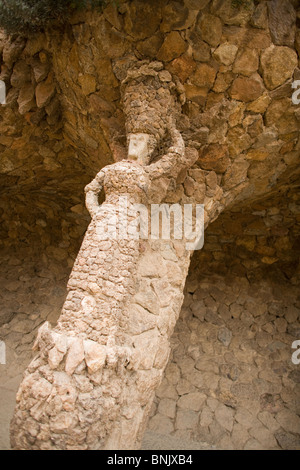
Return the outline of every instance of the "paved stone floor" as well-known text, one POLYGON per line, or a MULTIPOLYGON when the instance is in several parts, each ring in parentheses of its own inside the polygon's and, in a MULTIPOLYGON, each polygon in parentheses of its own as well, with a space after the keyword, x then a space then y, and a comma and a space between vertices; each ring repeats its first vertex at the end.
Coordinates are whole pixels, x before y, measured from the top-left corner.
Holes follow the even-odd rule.
POLYGON ((291 359, 293 341, 300 338, 299 309, 299 288, 282 282, 277 284, 266 280, 250 284, 246 277, 215 276, 197 279, 189 278, 186 288, 185 302, 173 336, 172 354, 162 383, 158 391, 149 425, 150 430, 174 437, 206 442, 221 449, 300 449, 300 365, 294 365, 291 359))
POLYGON ((0 449, 9 449, 9 425, 15 405, 15 396, 24 371, 33 356, 32 347, 39 326, 45 321, 55 322, 58 316, 65 297, 68 272, 59 262, 50 264, 38 256, 29 257, 27 252, 11 253, 5 252, 0 257, 0 340, 5 341, 6 351, 6 365, 0 364, 0 449))
MULTIPOLYGON (((299 289, 291 284, 270 282, 268 279, 250 283, 246 277, 213 275, 205 277, 192 274, 187 281, 184 305, 172 339, 172 352, 162 384, 158 390, 143 444, 143 449, 300 449, 300 365, 294 365, 291 360, 293 341, 300 338, 299 314, 299 289)), ((55 323, 64 300, 68 271, 57 263, 50 266, 35 259, 27 260, 26 264, 17 256, 3 256, 0 266, 1 312, 0 339, 6 342, 7 364, 0 367, 0 449, 9 449, 9 423, 13 412, 15 395, 23 371, 32 357, 31 347, 39 327, 46 319, 55 323)))

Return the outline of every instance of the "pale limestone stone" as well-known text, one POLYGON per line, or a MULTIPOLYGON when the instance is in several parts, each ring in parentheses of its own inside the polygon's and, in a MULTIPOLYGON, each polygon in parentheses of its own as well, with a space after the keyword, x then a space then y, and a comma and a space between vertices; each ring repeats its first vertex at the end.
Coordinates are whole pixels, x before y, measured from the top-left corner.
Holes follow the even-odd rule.
POLYGON ((178 410, 177 412, 175 424, 175 428, 176 430, 187 429, 191 429, 195 427, 197 425, 199 417, 197 413, 193 411, 189 410, 178 410))
POLYGON ((74 339, 71 344, 67 354, 66 361, 65 369, 68 375, 72 375, 76 368, 84 359, 84 351, 83 340, 79 339, 74 338, 74 339))
POLYGON ((277 444, 276 440, 272 434, 266 427, 262 426, 258 426, 253 428, 249 430, 249 434, 262 445, 264 449, 269 449, 276 448, 277 444))
POLYGON ((105 347, 91 341, 87 340, 88 341, 84 341, 84 353, 85 361, 89 370, 92 374, 96 372, 100 369, 105 365, 106 355, 106 351, 105 347))
POLYGON ((159 412, 163 415, 168 417, 172 419, 175 418, 176 410, 176 402, 167 398, 160 400, 160 402, 158 408, 158 412, 159 412))
POLYGON ((220 405, 216 408, 215 412, 215 416, 218 423, 224 428, 230 432, 232 431, 234 421, 233 416, 234 418, 234 413, 232 409, 224 405, 220 405))
POLYGON ((204 427, 207 426, 208 426, 212 423, 213 419, 213 414, 211 410, 207 407, 203 407, 201 411, 200 420, 200 425, 204 427))
POLYGON ((161 433, 167 434, 171 433, 174 429, 173 423, 172 423, 171 419, 165 416, 160 415, 156 415, 150 420, 149 425, 149 429, 161 433))
POLYGON ((264 411, 258 414, 258 418, 271 432, 275 432, 276 431, 280 428, 280 425, 273 415, 266 411, 264 411))
POLYGON ((287 409, 283 409, 276 415, 276 419, 278 423, 282 426, 285 431, 293 433, 298 434, 300 429, 300 418, 295 414, 289 410, 287 409))
POLYGON ((49 355, 48 358, 49 364, 52 369, 56 369, 63 359, 65 354, 61 352, 56 348, 58 347, 54 347, 49 351, 49 355))
POLYGON ((234 62, 238 49, 238 47, 233 44, 227 43, 223 43, 214 51, 213 56, 220 62, 225 65, 230 65, 234 62))
POLYGON ((204 394, 197 392, 194 392, 181 396, 176 405, 180 408, 187 409, 195 411, 200 411, 205 401, 206 397, 204 394))

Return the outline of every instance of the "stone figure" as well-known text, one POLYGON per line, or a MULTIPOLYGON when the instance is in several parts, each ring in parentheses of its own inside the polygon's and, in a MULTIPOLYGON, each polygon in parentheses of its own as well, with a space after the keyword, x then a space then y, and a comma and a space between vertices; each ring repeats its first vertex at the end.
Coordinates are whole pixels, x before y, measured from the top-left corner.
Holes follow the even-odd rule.
POLYGON ((123 84, 124 109, 128 142, 128 159, 104 167, 86 188, 86 205, 92 218, 68 282, 68 294, 57 324, 53 330, 47 322, 40 328, 34 348, 39 352, 27 369, 17 395, 17 404, 11 427, 11 446, 16 449, 133 449, 139 447, 156 389, 160 382, 169 356, 169 342, 183 299, 182 293, 190 256, 181 246, 174 252, 172 241, 161 243, 132 237, 124 228, 136 227, 138 221, 137 204, 149 205, 163 200, 172 180, 176 180, 179 173, 193 164, 199 155, 195 149, 186 149, 182 137, 175 124, 178 103, 172 92, 175 87, 169 75, 159 63, 145 64, 130 72, 123 84), (159 158, 154 155, 163 137, 169 138, 170 145, 166 154, 159 158), (99 206, 98 197, 102 187, 105 192, 105 202, 99 206))

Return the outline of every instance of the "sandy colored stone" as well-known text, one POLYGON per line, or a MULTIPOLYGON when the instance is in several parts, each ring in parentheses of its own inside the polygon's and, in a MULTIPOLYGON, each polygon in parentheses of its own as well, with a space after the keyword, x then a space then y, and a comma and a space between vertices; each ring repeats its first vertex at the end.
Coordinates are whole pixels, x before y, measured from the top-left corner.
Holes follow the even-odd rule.
POLYGON ((158 52, 157 57, 160 60, 168 62, 180 56, 186 51, 187 47, 186 42, 182 38, 179 32, 173 31, 166 35, 164 42, 158 52))
POLYGON ((170 72, 178 76, 181 81, 185 82, 189 76, 193 73, 196 67, 196 63, 193 59, 186 55, 184 55, 180 57, 175 59, 170 63, 168 69, 169 67, 170 72))
POLYGON ((255 9, 251 18, 250 23, 257 28, 267 29, 268 25, 268 14, 267 5, 263 3, 259 3, 255 8, 255 9))
POLYGON ((79 79, 78 79, 82 89, 84 95, 89 95, 95 92, 96 90, 96 80, 94 76, 92 75, 87 74, 83 75, 79 75, 79 79))
POLYGON ((215 413, 215 417, 217 421, 222 427, 230 432, 232 431, 234 420, 234 411, 230 408, 222 404, 216 408, 215 413))
POLYGON ((231 65, 234 61, 238 50, 238 47, 233 44, 227 43, 223 43, 214 51, 213 55, 215 59, 216 59, 221 63, 227 66, 231 65))
POLYGON ((105 365, 106 355, 106 351, 104 347, 95 343, 87 341, 85 341, 84 344, 84 351, 85 361, 89 370, 92 374, 96 372, 100 369, 105 365))
POLYGON ((50 367, 53 369, 56 369, 63 359, 64 355, 65 354, 61 352, 55 347, 49 351, 49 359, 48 357, 50 367))
POLYGON ((11 85, 14 87, 21 88, 27 81, 27 85, 30 85, 31 79, 31 71, 29 65, 25 62, 27 61, 18 61, 15 65, 13 69, 12 76, 11 74, 10 81, 11 85))
POLYGON ((245 50, 239 51, 235 60, 232 71, 239 74, 250 76, 258 70, 259 62, 259 57, 257 51, 254 49, 246 48, 245 50))
POLYGON ((256 426, 258 427, 254 427, 249 430, 249 434, 262 445, 265 450, 272 449, 277 447, 277 443, 276 440, 271 432, 264 426, 256 426))
POLYGON ((189 393, 185 395, 184 395, 178 400, 177 405, 180 408, 187 409, 195 411, 200 411, 201 408, 205 401, 206 397, 204 394, 197 392, 192 392, 194 393, 189 393))
POLYGON ((257 100, 262 94, 264 90, 264 87, 259 75, 255 74, 250 77, 239 77, 235 79, 231 87, 230 92, 231 98, 246 102, 257 100))
POLYGON ((158 412, 162 414, 164 416, 166 416, 172 419, 175 418, 176 410, 176 402, 167 398, 160 400, 158 407, 158 412))
POLYGON ((21 88, 19 94, 18 99, 19 111, 22 115, 26 113, 36 106, 35 97, 34 98, 35 91, 34 86, 31 84, 27 84, 21 88))
POLYGON ((214 84, 213 91, 217 92, 218 93, 223 92, 227 90, 231 84, 234 78, 234 75, 230 72, 227 72, 223 73, 218 73, 214 84))
POLYGON ((175 430, 172 422, 171 419, 165 416, 157 414, 152 418, 151 419, 149 423, 149 428, 150 430, 159 432, 161 434, 168 434, 175 430))
POLYGON ((274 416, 266 411, 264 411, 258 414, 258 418, 271 432, 275 432, 276 431, 280 428, 280 425, 274 416))
POLYGON ((247 152, 247 159, 258 161, 262 161, 269 157, 270 153, 267 151, 263 149, 252 149, 247 152))
POLYGON ((211 49, 209 45, 201 39, 201 35, 195 30, 193 30, 188 36, 188 40, 191 45, 192 45, 193 51, 193 58, 199 62, 209 62, 211 57, 211 49))
POLYGON ((200 34, 201 38, 211 46, 216 47, 220 43, 222 32, 222 23, 219 18, 208 13, 205 13, 200 16, 197 27, 200 34))
POLYGON ((41 108, 48 105, 55 92, 55 84, 50 74, 47 79, 37 85, 35 92, 36 97, 36 101, 38 108, 41 108))
POLYGON ((228 149, 226 145, 215 144, 211 144, 202 151, 199 157, 199 162, 201 167, 206 170, 213 170, 217 173, 224 173, 228 166, 230 161, 228 157, 228 149))
POLYGON ((201 411, 200 420, 199 424, 203 427, 208 426, 212 423, 214 417, 212 411, 207 407, 203 407, 201 411))
POLYGON ((253 438, 250 438, 246 443, 244 447, 244 450, 267 450, 264 445, 257 440, 253 438))
POLYGON ((187 380, 183 378, 181 378, 176 386, 176 389, 179 395, 184 395, 194 391, 195 389, 193 385, 187 380))
POLYGON ((199 87, 204 87, 208 88, 212 87, 216 76, 216 71, 212 66, 205 64, 199 64, 196 69, 194 73, 191 77, 191 82, 195 85, 199 87))
POLYGON ((297 55, 295 51, 288 47, 284 46, 275 46, 273 45, 268 48, 262 52, 261 59, 261 63, 263 79, 266 86, 270 91, 281 85, 287 80, 291 77, 294 71, 297 66, 297 55))
POLYGON ((250 111, 252 111, 258 113, 264 113, 268 107, 271 101, 271 99, 266 91, 261 96, 247 105, 247 109, 250 111))
POLYGON ((77 366, 84 360, 84 350, 83 341, 79 339, 74 339, 74 340, 71 344, 67 354, 65 367, 65 371, 66 371, 68 375, 72 375, 77 366))
POLYGON ((296 322, 298 318, 300 313, 298 308, 297 308, 293 306, 288 306, 287 310, 285 314, 285 319, 286 319, 288 323, 292 323, 296 322))
POLYGON ((298 434, 300 433, 300 418, 295 414, 289 410, 287 409, 283 409, 276 415, 276 419, 281 426, 282 426, 285 431, 293 433, 298 434))
POLYGON ((274 125, 278 125, 278 123, 281 117, 286 113, 289 108, 290 104, 290 102, 288 98, 283 98, 281 99, 272 101, 272 102, 269 106, 266 112, 266 124, 269 126, 274 125))
POLYGON ((201 87, 194 85, 189 84, 185 84, 185 92, 187 100, 190 100, 202 106, 205 104, 208 92, 208 89, 205 87, 201 87))
POLYGON ((250 411, 245 408, 241 407, 239 407, 237 411, 235 416, 235 420, 241 425, 247 429, 251 428, 254 426, 259 424, 258 420, 253 415, 250 411))
POLYGON ((50 64, 48 60, 44 60, 43 63, 40 59, 36 59, 31 62, 31 63, 33 70, 34 77, 36 82, 38 83, 44 80, 47 76, 49 72, 50 64))
POLYGON ((218 332, 218 339, 224 346, 228 347, 231 341, 232 337, 232 332, 227 328, 221 328, 218 332))
POLYGON ((285 450, 299 450, 300 448, 300 439, 296 436, 294 434, 288 433, 281 431, 279 431, 275 433, 275 435, 276 439, 280 447, 285 450))
POLYGON ((197 412, 190 410, 183 410, 179 409, 177 412, 175 424, 175 429, 178 430, 184 429, 184 430, 193 428, 197 425, 199 417, 197 412))
POLYGON ((248 440, 250 436, 249 435, 245 427, 238 423, 234 423, 234 424, 231 437, 232 438, 232 442, 235 450, 242 450, 245 444, 248 440))
POLYGON ((224 176, 224 188, 229 188, 241 183, 247 178, 247 172, 249 165, 250 164, 243 159, 237 159, 229 168, 226 172, 224 176))

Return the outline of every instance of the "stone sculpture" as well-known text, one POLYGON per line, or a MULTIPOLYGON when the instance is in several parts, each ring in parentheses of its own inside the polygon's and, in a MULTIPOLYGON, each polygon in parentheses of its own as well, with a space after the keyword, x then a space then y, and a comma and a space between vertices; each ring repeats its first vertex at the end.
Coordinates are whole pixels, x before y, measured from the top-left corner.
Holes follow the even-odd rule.
POLYGON ((183 289, 191 254, 184 247, 184 240, 143 240, 132 237, 127 233, 123 237, 109 231, 109 220, 120 235, 128 225, 135 226, 138 219, 136 204, 148 205, 162 201, 172 180, 183 170, 193 165, 199 155, 195 149, 186 149, 180 133, 175 126, 176 114, 180 108, 175 92, 176 86, 159 62, 143 64, 128 73, 123 83, 124 110, 128 140, 128 158, 103 168, 86 188, 86 204, 92 218, 68 282, 68 294, 57 325, 52 329, 47 322, 40 328, 34 348, 39 352, 27 369, 17 395, 17 405, 11 427, 12 447, 16 449, 133 449, 139 447, 156 389, 160 382, 169 356, 169 340, 179 314, 183 298, 183 289), (155 157, 155 151, 164 137, 169 138, 171 146, 162 158, 155 157), (98 195, 103 186, 106 197, 102 205, 98 205, 98 195), (122 204, 125 200, 127 204, 125 216, 122 204), (109 234, 103 236, 104 225, 109 234))

